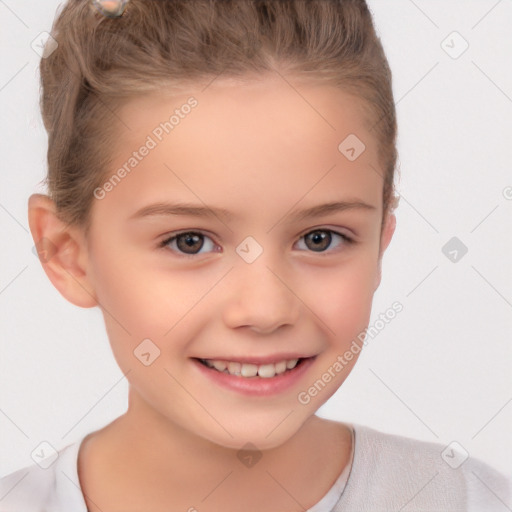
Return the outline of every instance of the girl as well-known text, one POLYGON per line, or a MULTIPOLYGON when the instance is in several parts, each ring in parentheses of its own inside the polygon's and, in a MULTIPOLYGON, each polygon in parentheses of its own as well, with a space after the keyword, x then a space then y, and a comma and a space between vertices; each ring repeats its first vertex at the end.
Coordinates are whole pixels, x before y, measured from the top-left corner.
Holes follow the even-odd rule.
POLYGON ((68 0, 54 23, 51 45, 41 61, 42 113, 48 133, 48 196, 34 193, 29 202, 29 224, 44 270, 59 292, 75 306, 101 308, 113 354, 129 383, 129 408, 120 418, 50 456, 42 445, 38 462, 0 480, 0 511, 207 511, 290 512, 414 510, 497 511, 511 503, 510 483, 491 468, 450 448, 378 432, 367 427, 324 420, 315 414, 351 373, 363 345, 374 293, 380 284, 382 259, 395 231, 396 116, 388 64, 365 0, 188 0, 109 2, 68 0))

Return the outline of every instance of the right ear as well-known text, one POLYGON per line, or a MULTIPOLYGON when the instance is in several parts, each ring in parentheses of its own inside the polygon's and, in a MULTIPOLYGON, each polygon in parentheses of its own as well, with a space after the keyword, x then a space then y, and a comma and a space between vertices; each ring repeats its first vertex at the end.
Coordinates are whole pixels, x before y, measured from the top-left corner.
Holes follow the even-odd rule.
POLYGON ((41 194, 34 194, 29 197, 28 208, 28 217, 30 229, 40 261, 47 276, 60 293, 72 304, 86 308, 97 306, 98 302, 86 272, 88 257, 86 239, 82 229, 70 226, 59 219, 55 203, 48 196, 41 194))

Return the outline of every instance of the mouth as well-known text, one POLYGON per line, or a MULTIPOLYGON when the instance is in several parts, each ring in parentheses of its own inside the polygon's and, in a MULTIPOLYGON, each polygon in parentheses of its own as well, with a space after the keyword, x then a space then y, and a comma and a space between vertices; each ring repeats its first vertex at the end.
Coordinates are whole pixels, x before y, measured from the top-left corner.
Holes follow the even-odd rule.
POLYGON ((306 358, 295 358, 293 359, 284 359, 276 363, 257 364, 215 359, 197 359, 201 364, 222 373, 247 378, 259 377, 262 378, 272 378, 290 371, 300 365, 306 358))
POLYGON ((191 358, 195 363, 197 369, 214 383, 236 392, 252 396, 268 396, 280 393, 296 385, 302 380, 304 375, 313 364, 317 356, 303 357, 294 357, 289 355, 263 358, 244 358, 238 361, 223 359, 191 358))

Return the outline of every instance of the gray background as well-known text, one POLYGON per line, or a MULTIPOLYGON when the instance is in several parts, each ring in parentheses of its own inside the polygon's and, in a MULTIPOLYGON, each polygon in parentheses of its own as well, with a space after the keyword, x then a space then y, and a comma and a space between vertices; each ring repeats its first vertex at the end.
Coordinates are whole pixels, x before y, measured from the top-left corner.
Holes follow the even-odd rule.
MULTIPOLYGON (((375 295, 372 323, 397 300, 405 309, 369 342, 349 379, 319 412, 324 417, 365 424, 377 429, 446 445, 455 440, 471 454, 510 474, 512 462, 512 285, 512 0, 373 0, 369 3, 392 68, 399 124, 400 174, 398 184, 401 200, 397 213, 398 228, 384 260, 382 285, 375 295), (451 262, 441 250, 452 237, 457 237, 469 250, 458 262, 451 262), (466 52, 454 59, 462 43, 455 31, 470 44, 466 52)), ((42 31, 49 30, 59 1, 0 0, 0 49, 1 158, 0 219, 2 247, 0 266, 0 326, 1 338, 0 385, 0 476, 33 462, 29 454, 44 440, 59 450, 125 412, 128 386, 111 353, 99 310, 73 307, 54 289, 32 251, 33 243, 28 230, 27 199, 32 192, 45 192, 39 184, 46 172, 46 139, 38 108, 38 56, 30 46, 42 31)))

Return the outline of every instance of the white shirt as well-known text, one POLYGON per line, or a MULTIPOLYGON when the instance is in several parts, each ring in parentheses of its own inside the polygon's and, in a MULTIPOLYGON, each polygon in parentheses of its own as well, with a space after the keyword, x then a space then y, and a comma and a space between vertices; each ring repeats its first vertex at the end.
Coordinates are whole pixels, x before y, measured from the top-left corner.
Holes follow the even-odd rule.
MULTIPOLYGON (((395 512, 504 512, 512 510, 512 474, 506 478, 484 463, 461 454, 450 448, 377 431, 363 425, 349 425, 353 430, 352 457, 340 476, 324 497, 306 512, 395 512)), ((34 464, 16 471, 0 479, 0 512, 88 512, 78 477, 78 451, 85 436, 79 440, 61 449, 55 462, 46 469, 34 464)))

